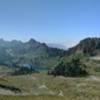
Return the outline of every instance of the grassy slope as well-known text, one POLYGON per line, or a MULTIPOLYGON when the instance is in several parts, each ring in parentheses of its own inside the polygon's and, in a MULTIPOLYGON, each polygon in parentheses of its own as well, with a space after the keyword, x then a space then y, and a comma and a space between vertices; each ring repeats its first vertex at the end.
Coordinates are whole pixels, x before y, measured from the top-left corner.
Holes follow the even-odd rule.
POLYGON ((15 69, 13 68, 2 65, 0 65, 0 75, 6 74, 9 73, 14 72, 15 69))
POLYGON ((79 78, 65 78, 60 76, 58 77, 49 76, 42 74, 32 74, 34 75, 18 76, 11 76, 3 78, 0 79, 0 84, 3 84, 11 86, 12 85, 19 88, 25 93, 29 93, 31 95, 29 96, 5 96, 1 95, 0 98, 0 100, 96 100, 94 99, 99 100, 100 96, 100 77, 95 77, 79 78), (63 93, 63 96, 59 96, 60 91, 64 92, 63 93), (54 92, 52 93, 54 94, 50 94, 50 91, 54 92), (42 87, 44 85, 47 87, 42 87))
POLYGON ((52 96, 37 96, 39 97, 35 96, 0 96, 0 100, 70 100, 68 99, 63 99, 62 97, 52 96))
MULTIPOLYGON (((55 77, 46 75, 42 73, 38 74, 27 75, 15 76, 7 76, 2 78, 1 76, 0 80, 0 84, 6 85, 9 86, 13 86, 21 89, 23 93, 23 94, 27 94, 27 96, 10 96, 0 95, 0 100, 99 100, 100 96, 100 71, 98 69, 99 64, 100 66, 100 62, 98 61, 94 61, 94 59, 86 61, 85 62, 88 66, 89 71, 91 75, 93 75, 94 76, 83 78, 67 78, 59 76, 60 77, 55 77), (60 92, 61 90, 63 94, 63 96, 59 96, 60 92), (99 72, 95 72, 96 67, 99 72), (47 87, 43 87, 44 84, 47 87), (52 91, 52 95, 51 93, 52 91), (43 88, 40 88, 41 87, 43 88)), ((0 68, 1 71, 0 72, 10 72, 13 70, 6 67, 2 66, 0 68)))

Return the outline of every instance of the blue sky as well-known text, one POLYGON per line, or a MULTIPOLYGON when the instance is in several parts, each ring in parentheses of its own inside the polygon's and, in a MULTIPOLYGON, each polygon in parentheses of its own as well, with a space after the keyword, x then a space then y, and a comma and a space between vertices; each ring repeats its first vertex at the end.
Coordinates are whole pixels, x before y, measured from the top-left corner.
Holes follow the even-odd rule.
POLYGON ((26 41, 30 38, 33 38, 41 42, 52 43, 57 43, 65 45, 67 47, 69 47, 74 45, 80 41, 82 39, 86 37, 99 37, 100 35, 100 0, 0 0, 0 38, 5 38, 3 39, 9 40, 16 39, 26 41))

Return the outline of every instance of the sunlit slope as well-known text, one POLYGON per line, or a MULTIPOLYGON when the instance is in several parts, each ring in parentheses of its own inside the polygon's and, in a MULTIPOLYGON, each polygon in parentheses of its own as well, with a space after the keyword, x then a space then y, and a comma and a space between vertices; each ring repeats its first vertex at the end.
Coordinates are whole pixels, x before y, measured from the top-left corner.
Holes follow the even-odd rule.
POLYGON ((2 95, 0 97, 1 100, 33 100, 31 99, 40 100, 51 100, 49 99, 56 100, 88 100, 92 99, 95 100, 97 97, 98 99, 99 100, 100 96, 100 77, 95 76, 91 76, 84 78, 67 78, 59 76, 59 77, 50 76, 42 74, 35 74, 31 75, 15 76, 11 76, 3 78, 0 79, 0 84, 2 84, 6 86, 13 86, 18 88, 22 91, 19 93, 17 93, 17 97, 15 94, 6 96, 3 96, 3 92, 2 95))

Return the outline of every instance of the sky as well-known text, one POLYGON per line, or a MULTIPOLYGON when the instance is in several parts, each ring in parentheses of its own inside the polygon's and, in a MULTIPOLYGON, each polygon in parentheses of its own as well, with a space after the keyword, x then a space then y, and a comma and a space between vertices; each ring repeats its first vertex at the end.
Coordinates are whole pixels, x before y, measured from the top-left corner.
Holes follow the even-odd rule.
POLYGON ((27 41, 31 38, 33 38, 37 40, 38 41, 48 43, 55 43, 65 45, 66 47, 70 47, 77 44, 80 40, 85 38, 88 37, 100 37, 100 0, 0 0, 0 38, 7 40, 17 39, 18 40, 27 41))

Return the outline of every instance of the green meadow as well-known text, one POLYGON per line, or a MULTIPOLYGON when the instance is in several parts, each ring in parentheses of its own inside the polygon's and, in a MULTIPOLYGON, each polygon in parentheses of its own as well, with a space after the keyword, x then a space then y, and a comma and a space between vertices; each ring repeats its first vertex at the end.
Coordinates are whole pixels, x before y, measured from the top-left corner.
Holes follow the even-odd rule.
POLYGON ((53 77, 55 76, 50 76, 43 74, 39 73, 41 74, 24 75, 18 76, 8 76, 0 78, 0 85, 2 84, 6 86, 13 86, 19 88, 21 91, 21 93, 12 93, 15 91, 8 90, 8 92, 5 89, 5 95, 4 92, 3 94, 4 90, 1 90, 0 100, 99 100, 100 96, 100 80, 99 76, 91 76, 80 78, 66 78, 61 76, 53 77), (6 93, 7 92, 7 95, 6 93))

